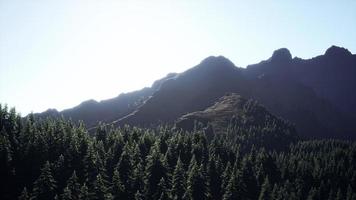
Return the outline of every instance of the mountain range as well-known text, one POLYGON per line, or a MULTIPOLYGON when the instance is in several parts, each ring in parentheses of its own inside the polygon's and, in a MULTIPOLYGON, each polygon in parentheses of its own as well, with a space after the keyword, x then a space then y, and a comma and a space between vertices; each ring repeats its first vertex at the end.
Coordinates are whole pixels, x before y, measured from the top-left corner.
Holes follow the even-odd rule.
POLYGON ((245 68, 237 67, 229 60, 222 56, 212 56, 205 59, 195 66, 181 73, 171 73, 159 80, 155 81, 151 87, 147 87, 137 91, 121 94, 114 98, 98 102, 94 100, 88 100, 75 107, 59 112, 53 108, 41 113, 34 114, 38 117, 61 117, 70 118, 74 121, 82 120, 89 129, 94 128, 100 121, 118 126, 122 126, 126 124, 138 126, 153 126, 157 124, 179 124, 182 120, 208 109, 212 110, 216 104, 220 102, 224 95, 235 93, 228 98, 234 98, 238 95, 248 100, 252 99, 262 105, 267 112, 287 120, 294 124, 299 135, 306 138, 356 138, 356 77, 356 56, 346 49, 341 47, 333 46, 326 50, 325 54, 309 59, 293 58, 288 49, 284 48, 274 51, 271 57, 256 64, 250 65, 245 68))

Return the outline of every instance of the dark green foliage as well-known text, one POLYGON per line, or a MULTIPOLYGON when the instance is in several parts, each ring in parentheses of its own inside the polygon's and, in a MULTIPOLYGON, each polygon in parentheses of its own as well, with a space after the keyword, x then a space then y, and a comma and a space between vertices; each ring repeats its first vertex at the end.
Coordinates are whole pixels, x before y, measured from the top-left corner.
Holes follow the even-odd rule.
POLYGON ((56 182, 53 177, 51 171, 50 167, 50 163, 47 161, 44 166, 41 170, 41 173, 37 180, 34 183, 33 191, 31 199, 42 200, 51 199, 55 196, 56 182))
POLYGON ((93 194, 88 191, 88 188, 85 183, 81 188, 79 195, 79 199, 82 200, 89 200, 94 199, 94 194, 93 194))
MULTIPOLYGON (((203 132, 184 133, 167 127, 158 127, 154 129, 145 129, 126 127, 115 129, 103 125, 93 137, 87 133, 82 124, 77 125, 63 119, 53 120, 49 119, 40 121, 34 119, 32 115, 22 120, 15 114, 0 106, 0 199, 66 199, 83 200, 106 199, 137 199, 141 200, 156 199, 172 199, 176 200, 189 199, 219 199, 272 199, 276 200, 293 199, 337 199, 356 200, 356 142, 332 140, 297 141, 288 145, 286 149, 273 147, 272 143, 278 144, 280 140, 268 140, 268 143, 254 142, 268 137, 266 130, 278 130, 269 126, 263 127, 229 127, 226 132, 215 135, 209 140, 203 132)), ((283 137, 283 128, 278 128, 279 137, 283 137)))
POLYGON ((30 198, 29 194, 26 187, 24 187, 23 191, 22 191, 20 196, 17 198, 20 200, 29 200, 30 198))
POLYGON ((119 198, 123 196, 124 196, 124 186, 123 186, 121 181, 120 178, 119 172, 116 170, 115 169, 112 179, 112 183, 111 190, 115 200, 121 199, 119 198))
POLYGON ((172 187, 171 194, 173 199, 176 200, 182 200, 185 192, 186 190, 185 184, 186 180, 185 179, 185 175, 182 162, 181 161, 180 157, 179 157, 177 162, 176 167, 173 174, 172 181, 172 187))
POLYGON ((268 176, 265 179, 265 180, 261 188, 260 194, 258 199, 261 200, 270 200, 272 199, 271 194, 272 192, 268 176))
POLYGON ((107 186, 106 182, 101 174, 98 174, 95 181, 94 186, 94 190, 96 198, 97 199, 101 199, 106 200, 113 199, 112 194, 110 192, 108 187, 107 186))
POLYGON ((121 198, 126 199, 132 199, 134 193, 131 192, 132 188, 133 180, 133 168, 131 156, 131 151, 128 143, 126 143, 126 144, 120 158, 119 162, 117 166, 117 170, 120 176, 120 179, 124 187, 124 193, 121 198))
POLYGON ((155 194, 153 199, 165 200, 169 200, 170 199, 169 195, 169 191, 168 191, 166 182, 164 178, 162 177, 158 185, 157 190, 155 194))
POLYGON ((158 185, 161 179, 162 178, 166 179, 167 177, 167 167, 164 165, 163 160, 163 156, 160 152, 160 149, 158 143, 155 143, 154 147, 152 147, 150 154, 147 156, 145 174, 145 178, 144 176, 145 182, 145 198, 150 199, 156 198, 158 197, 154 195, 157 193, 158 185))
POLYGON ((144 200, 144 197, 138 190, 135 195, 135 200, 144 200))
POLYGON ((203 169, 203 165, 199 166, 195 160, 195 157, 193 157, 191 163, 190 169, 188 174, 187 183, 187 189, 185 195, 185 199, 190 199, 194 200, 203 199, 208 199, 209 193, 208 194, 207 179, 206 174, 205 174, 203 169))
POLYGON ((243 181, 241 171, 237 169, 236 163, 235 165, 231 175, 228 183, 227 184, 225 192, 223 198, 224 200, 241 199, 247 199, 246 197, 247 195, 246 190, 246 186, 244 182, 243 181))
POLYGON ((62 195, 61 194, 62 200, 72 200, 73 199, 72 195, 72 191, 67 187, 66 188, 65 186, 64 191, 62 195))
POLYGON ((75 172, 74 170, 72 175, 68 180, 66 189, 67 188, 71 193, 71 199, 76 200, 80 199, 79 198, 80 190, 80 188, 81 190, 80 185, 78 181, 78 178, 76 174, 76 170, 75 172))

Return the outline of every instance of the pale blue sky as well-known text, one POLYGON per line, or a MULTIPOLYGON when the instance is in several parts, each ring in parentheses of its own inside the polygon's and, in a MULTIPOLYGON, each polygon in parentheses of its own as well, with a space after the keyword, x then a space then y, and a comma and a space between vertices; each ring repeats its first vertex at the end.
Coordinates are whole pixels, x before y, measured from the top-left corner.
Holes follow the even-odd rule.
POLYGON ((74 106, 87 99, 101 100, 117 96, 120 92, 127 92, 151 85, 153 81, 171 72, 181 72, 197 64, 206 57, 212 55, 223 55, 233 61, 237 66, 244 67, 248 64, 256 63, 271 56, 274 50, 283 47, 289 48, 293 56, 308 58, 321 54, 331 45, 346 46, 351 52, 356 53, 356 0, 309 0, 301 1, 283 0, 239 1, 177 0, 173 1, 97 0, 52 0, 0 0, 0 102, 13 106, 24 115, 31 111, 40 112, 50 108, 56 108, 60 110, 74 106))

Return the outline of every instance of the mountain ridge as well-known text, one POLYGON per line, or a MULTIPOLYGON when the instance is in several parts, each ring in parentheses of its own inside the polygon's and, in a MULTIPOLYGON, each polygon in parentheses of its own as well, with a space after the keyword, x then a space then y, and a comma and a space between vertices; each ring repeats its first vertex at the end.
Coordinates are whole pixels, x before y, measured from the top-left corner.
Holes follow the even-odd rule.
MULTIPOLYGON (((203 60, 197 65, 181 73, 172 73, 161 79, 154 82, 151 87, 136 91, 132 93, 123 94, 124 98, 120 95, 112 100, 120 102, 115 109, 121 112, 112 111, 111 117, 100 117, 100 113, 95 122, 90 122, 90 119, 84 120, 89 128, 97 122, 102 121, 108 123, 113 122, 117 127, 126 124, 144 126, 157 123, 173 123, 182 115, 196 111, 202 110, 210 106, 225 94, 230 92, 237 93, 243 97, 256 99, 275 114, 293 122, 297 125, 298 132, 305 136, 320 137, 340 137, 337 132, 348 132, 343 135, 348 135, 356 129, 350 125, 351 121, 356 119, 356 115, 347 110, 351 108, 356 114, 356 96, 349 92, 356 88, 356 56, 344 48, 333 46, 326 50, 325 54, 304 60, 297 57, 292 58, 290 51, 286 48, 275 50, 270 58, 254 65, 249 65, 245 68, 236 67, 230 60, 222 56, 210 56, 203 60), (336 80, 345 77, 346 84, 336 80), (328 86, 323 88, 323 84, 328 86)), ((70 111, 61 113, 73 117, 70 111)), ((80 115, 74 115, 75 120, 80 119, 80 115)), ((106 103, 101 101, 98 105, 106 103)))

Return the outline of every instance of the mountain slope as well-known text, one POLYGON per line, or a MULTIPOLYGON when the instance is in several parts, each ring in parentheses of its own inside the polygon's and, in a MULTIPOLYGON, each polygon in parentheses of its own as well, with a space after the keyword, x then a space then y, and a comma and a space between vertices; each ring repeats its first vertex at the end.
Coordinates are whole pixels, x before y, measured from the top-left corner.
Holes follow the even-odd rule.
POLYGON ((223 131, 230 125, 234 125, 250 127, 252 126, 259 127, 263 127, 270 123, 274 123, 277 127, 289 129, 293 132, 292 129, 293 129, 292 125, 277 117, 272 114, 265 108, 256 101, 251 99, 248 100, 235 93, 231 93, 223 96, 216 102, 211 106, 202 111, 198 111, 186 114, 179 118, 176 123, 176 127, 184 129, 189 131, 193 130, 196 123, 200 123, 204 126, 210 125, 216 133, 223 131))
POLYGON ((219 57, 210 57, 204 60, 198 65, 178 75, 173 79, 162 83, 161 88, 154 93, 151 98, 146 101, 137 111, 123 119, 117 121, 117 125, 127 124, 138 125, 148 125, 163 122, 172 122, 183 114, 194 111, 203 109, 209 106, 227 92, 239 91, 241 92, 245 90, 244 85, 246 85, 241 73, 241 70, 235 67, 232 62, 221 56, 219 57))
POLYGON ((145 100, 153 93, 153 89, 149 88, 145 88, 136 92, 126 93, 121 94, 117 97, 111 99, 105 100, 98 102, 94 100, 90 100, 83 102, 79 105, 70 109, 67 109, 60 112, 50 109, 43 113, 35 114, 36 117, 42 117, 40 118, 49 117, 58 117, 62 116, 66 118, 70 118, 74 121, 82 120, 87 127, 92 127, 97 125, 99 121, 106 122, 111 122, 118 118, 122 117, 129 114, 135 110, 145 100))
MULTIPOLYGON (((295 124, 299 134, 306 137, 319 137, 355 138, 356 126, 351 122, 356 121, 356 94, 352 93, 356 90, 356 56, 345 49, 333 46, 327 50, 325 54, 314 58, 305 60, 298 58, 293 58, 288 49, 284 48, 275 51, 271 58, 256 64, 243 68, 236 67, 231 61, 221 56, 217 57, 212 56, 205 59, 198 65, 180 74, 170 74, 166 77, 155 82, 152 87, 111 99, 112 103, 104 101, 99 103, 91 101, 69 110, 58 113, 76 120, 84 120, 88 127, 94 126, 98 121, 111 122, 117 126, 122 126, 126 124, 141 126, 148 126, 163 123, 174 123, 176 119, 185 114, 203 110, 212 105, 221 97, 227 93, 236 93, 246 98, 255 99, 266 107, 273 114, 284 118, 295 124)), ((53 114, 53 110, 47 113, 53 114)))
POLYGON ((231 93, 223 96, 211 106, 202 111, 197 111, 184 115, 178 119, 175 125, 178 130, 180 129, 188 131, 193 131, 194 129, 203 130, 208 137, 213 138, 215 134, 219 135, 222 134, 233 135, 237 137, 239 142, 244 143, 241 141, 249 141, 247 146, 260 145, 270 149, 285 149, 292 143, 298 139, 294 126, 289 122, 277 117, 272 114, 264 107, 256 101, 251 99, 248 100, 234 93, 231 93))
POLYGON ((220 97, 227 93, 237 93, 244 97, 256 99, 275 115, 285 118, 296 124, 296 128, 300 134, 306 137, 336 137, 340 138, 349 136, 353 129, 349 118, 327 99, 317 95, 314 89, 304 84, 297 77, 295 73, 291 73, 289 68, 293 65, 291 55, 287 49, 283 49, 275 51, 271 58, 253 66, 250 66, 246 69, 235 67, 233 63, 224 57, 210 57, 204 60, 198 65, 176 76, 175 78, 163 83, 161 89, 155 92, 150 99, 149 99, 133 113, 115 122, 116 126, 126 124, 145 126, 162 122, 171 123, 180 116, 192 112, 202 110, 210 106, 220 97))
POLYGON ((267 77, 274 80, 292 80, 311 88, 318 96, 325 99, 334 105, 338 109, 351 117, 355 122, 356 118, 356 93, 352 92, 356 90, 356 55, 352 55, 351 52, 344 48, 333 46, 326 50, 325 54, 311 59, 305 60, 298 58, 292 59, 290 52, 286 49, 277 50, 271 60, 264 61, 258 64, 248 66, 244 72, 246 76, 252 79, 256 79, 259 77, 267 77), (282 54, 287 55, 282 59, 273 59, 273 57, 278 55, 283 58, 282 54))

